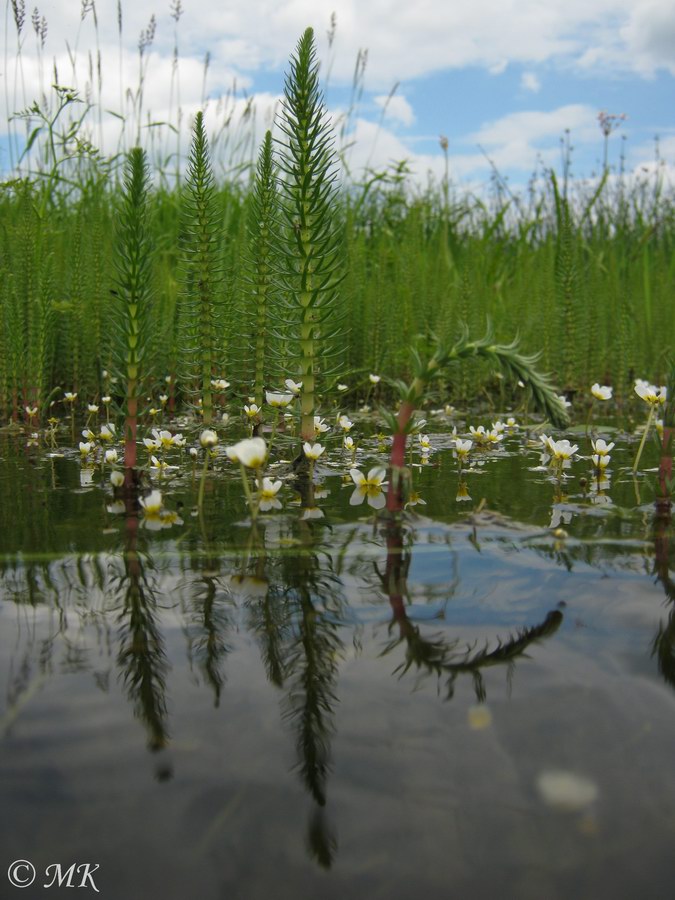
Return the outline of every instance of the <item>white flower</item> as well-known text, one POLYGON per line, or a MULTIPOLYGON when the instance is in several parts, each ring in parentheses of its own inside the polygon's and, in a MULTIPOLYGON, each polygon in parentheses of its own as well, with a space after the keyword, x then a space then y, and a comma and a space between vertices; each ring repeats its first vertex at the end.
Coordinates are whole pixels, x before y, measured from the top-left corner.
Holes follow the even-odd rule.
POLYGON ((36 407, 25 406, 25 411, 29 417, 32 417, 36 415, 38 411, 38 408, 36 407))
POLYGON ((287 393, 267 391, 265 395, 267 404, 275 408, 284 408, 288 406, 293 399, 293 393, 287 393))
POLYGON ((229 421, 229 415, 227 412, 223 412, 221 418, 221 422, 223 426, 227 425, 229 421))
POLYGON ((298 396, 302 388, 302 382, 294 382, 291 378, 286 379, 284 383, 286 388, 294 395, 298 396))
POLYGON ((88 404, 87 409, 89 413, 94 414, 92 413, 96 413, 100 410, 99 409, 98 405, 94 404, 88 404))
POLYGON ((571 407, 572 405, 570 401, 568 401, 565 395, 557 395, 557 398, 560 403, 562 407, 566 409, 571 407))
POLYGON ((330 426, 326 423, 325 423, 324 419, 318 416, 314 416, 314 425, 315 431, 319 434, 328 432, 330 430, 330 426))
POLYGON ((349 387, 347 384, 342 383, 338 383, 337 385, 337 389, 339 392, 343 392, 348 391, 349 387))
POLYGON ((667 390, 665 386, 657 387, 637 378, 635 385, 635 391, 641 399, 650 404, 655 405, 659 403, 665 403, 667 394, 667 390))
POLYGON ((111 464, 116 463, 118 458, 118 454, 116 449, 109 449, 105 451, 104 458, 106 463, 111 464))
POLYGON ((381 466, 375 466, 369 470, 367 476, 356 468, 350 469, 350 475, 356 487, 350 498, 350 505, 360 505, 366 497, 368 504, 375 509, 380 509, 386 504, 386 498, 382 488, 385 483, 386 469, 381 466))
POLYGON ((110 474, 110 481, 113 487, 121 487, 124 482, 124 477, 123 473, 118 470, 113 470, 110 474))
POLYGON ((113 441, 115 433, 115 425, 111 423, 107 425, 102 425, 100 430, 99 437, 100 440, 108 442, 113 441))
POLYGON ((199 450, 195 447, 191 447, 190 449, 189 447, 189 453, 191 457, 193 460, 197 458, 199 450))
POLYGON ((280 480, 274 481, 268 477, 263 477, 261 485, 259 482, 259 489, 258 493, 259 499, 259 509, 262 511, 267 511, 271 509, 279 509, 283 507, 277 495, 283 483, 280 480))
POLYGON ((608 467, 611 457, 606 454, 602 455, 598 454, 594 454, 591 458, 595 469, 598 470, 603 470, 608 467))
POLYGON ((162 493, 158 490, 154 490, 146 497, 140 498, 139 502, 144 511, 145 515, 157 515, 162 510, 163 506, 162 493))
POLYGON ((372 373, 369 375, 369 379, 372 384, 375 385, 379 383, 381 379, 381 376, 372 373))
POLYGON ((77 397, 77 393, 69 392, 65 392, 64 394, 64 398, 66 402, 72 403, 75 401, 77 397))
POLYGON ((569 440, 566 439, 555 441, 551 438, 548 438, 548 446, 551 451, 553 457, 557 460, 564 462, 570 460, 573 455, 578 451, 578 445, 572 445, 569 440))
POLYGON ((217 391, 225 391, 230 385, 230 383, 224 379, 211 379, 211 386, 217 391))
POLYGON ((247 467, 256 469, 262 467, 267 457, 267 447, 264 439, 259 437, 249 439, 245 439, 230 447, 226 448, 226 455, 234 462, 238 462, 247 467))
POLYGON ((610 453, 613 448, 614 448, 615 444, 614 442, 607 444, 604 439, 599 438, 596 440, 591 442, 595 454, 600 456, 604 456, 610 453))
POLYGON ((308 507, 303 510, 301 517, 300 515, 301 520, 320 519, 324 517, 324 511, 317 507, 308 507))
POLYGON ((304 442, 303 446, 303 450, 307 458, 313 461, 317 460, 325 451, 325 447, 319 443, 310 444, 309 442, 304 442))
POLYGON ((79 447, 80 453, 84 456, 89 455, 92 451, 94 447, 93 443, 89 442, 79 442, 79 447))
POLYGON ((613 391, 612 387, 601 385, 597 383, 594 383, 591 388, 591 392, 593 396, 597 399, 602 400, 608 400, 612 398, 613 391))
POLYGON ((211 449, 218 444, 218 436, 215 431, 208 429, 204 429, 200 436, 200 444, 205 449, 211 449))
POLYGON ((108 405, 111 401, 112 400, 111 396, 107 395, 101 398, 102 403, 106 405, 108 405))
POLYGON ((343 444, 345 450, 352 451, 355 449, 355 445, 354 441, 352 437, 348 435, 344 437, 343 444))
POLYGON ((341 415, 338 420, 338 424, 346 433, 353 427, 353 422, 345 415, 341 415))
POLYGON ((456 456, 460 459, 465 459, 468 455, 473 445, 473 441, 469 440, 463 440, 459 438, 456 438, 454 444, 455 442, 455 452, 456 456))
POLYGON ((428 435, 418 434, 418 440, 420 447, 421 452, 424 454, 430 453, 432 449, 428 435))

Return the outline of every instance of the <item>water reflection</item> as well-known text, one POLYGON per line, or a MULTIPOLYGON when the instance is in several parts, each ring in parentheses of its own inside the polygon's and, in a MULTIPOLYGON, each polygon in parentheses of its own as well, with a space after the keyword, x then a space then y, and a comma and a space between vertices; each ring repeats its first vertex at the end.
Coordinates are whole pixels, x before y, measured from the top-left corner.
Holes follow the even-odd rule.
MULTIPOLYGON (((511 635, 481 645, 469 644, 439 618, 435 634, 416 614, 413 561, 421 542, 418 530, 434 524, 408 516, 331 530, 328 519, 305 518, 306 511, 318 508, 314 484, 300 481, 300 510, 290 515, 260 516, 258 521, 240 524, 239 550, 224 555, 208 522, 196 520, 190 537, 181 542, 139 530, 138 510, 126 503, 122 516, 121 545, 117 554, 71 557, 22 563, 5 559, 0 572, 1 596, 19 612, 47 613, 44 629, 17 627, 18 643, 12 654, 5 731, 44 682, 59 672, 91 672, 105 690, 108 674, 94 670, 88 650, 96 641, 114 662, 130 708, 146 730, 148 750, 162 754, 155 774, 164 781, 172 776, 172 766, 165 758, 172 734, 168 702, 172 673, 167 650, 167 632, 178 620, 184 637, 186 659, 208 692, 209 703, 218 708, 227 689, 227 669, 236 664, 237 635, 245 631, 255 640, 270 687, 279 693, 281 720, 295 746, 295 770, 311 801, 305 833, 309 855, 323 868, 331 867, 339 850, 336 830, 330 814, 330 785, 340 689, 339 679, 348 641, 363 624, 359 619, 364 595, 374 610, 387 609, 388 639, 380 654, 389 670, 391 657, 403 655, 394 668, 396 678, 416 671, 438 680, 445 700, 453 699, 464 676, 480 704, 487 699, 486 669, 499 667, 510 681, 515 666, 538 641, 544 649, 563 623, 563 615, 557 607, 517 629, 511 621, 511 635), (52 662, 59 641, 63 655, 57 667, 52 662)), ((511 525, 495 538, 481 523, 498 521, 478 512, 472 521, 467 552, 476 558, 490 541, 502 541, 517 552, 533 551, 571 572, 579 562, 605 565, 612 554, 605 547, 559 539, 540 531, 534 541, 511 525)), ((653 523, 654 574, 670 604, 667 618, 660 625, 652 645, 661 677, 675 688, 675 599, 669 538, 672 527, 669 506, 661 508, 653 523)), ((457 530, 444 529, 441 536, 450 544, 444 558, 451 561, 451 577, 440 587, 428 587, 428 597, 451 599, 466 581, 460 570, 457 530)))

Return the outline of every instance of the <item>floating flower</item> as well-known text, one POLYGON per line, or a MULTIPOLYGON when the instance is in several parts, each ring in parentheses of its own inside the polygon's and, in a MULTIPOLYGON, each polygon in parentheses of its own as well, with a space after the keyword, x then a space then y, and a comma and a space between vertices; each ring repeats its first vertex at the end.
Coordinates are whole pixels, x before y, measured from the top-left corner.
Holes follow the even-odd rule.
POLYGON ((330 427, 324 420, 324 419, 318 416, 314 416, 314 427, 317 434, 327 433, 330 429, 330 427))
POLYGON ((286 379, 284 383, 286 388, 295 396, 299 395, 302 388, 302 382, 294 382, 291 378, 286 379))
POLYGON ((355 451, 355 442, 351 436, 345 435, 343 442, 343 446, 345 450, 351 451, 355 451))
POLYGON ((106 463, 111 465, 117 462, 118 458, 118 453, 116 449, 109 449, 105 451, 104 458, 106 463))
POLYGON ((140 497, 139 502, 145 515, 158 515, 163 507, 163 501, 161 492, 158 490, 154 490, 146 497, 140 497))
POLYGON ((245 415, 250 419, 254 419, 260 415, 260 409, 255 402, 251 402, 250 405, 245 405, 244 408, 245 415))
POLYGON ((591 392, 594 397, 599 400, 604 401, 611 399, 613 391, 612 387, 601 385, 597 383, 594 383, 591 388, 591 392))
POLYGON ((349 471, 356 488, 350 498, 350 505, 360 505, 366 497, 368 504, 375 509, 380 509, 385 506, 386 498, 383 492, 383 487, 385 483, 386 469, 381 466, 375 466, 369 470, 367 476, 355 467, 349 471))
POLYGON ((102 425, 99 433, 99 439, 106 442, 110 442, 114 440, 115 434, 116 429, 114 423, 110 423, 102 425))
POLYGON ((486 443, 487 439, 487 435, 485 427, 483 425, 479 425, 476 429, 473 425, 469 427, 470 432, 475 442, 480 445, 486 443))
POLYGON ((162 495, 159 490, 153 490, 146 498, 140 498, 139 502, 143 510, 144 515, 142 525, 150 530, 158 530, 169 527, 175 524, 182 524, 182 521, 175 512, 164 509, 162 495))
POLYGON ((463 440, 457 437, 454 442, 455 446, 454 453, 459 460, 465 460, 473 446, 473 440, 463 440))
POLYGON ((374 374, 371 373, 369 376, 369 380, 371 384, 376 385, 380 382, 381 378, 381 376, 374 374))
POLYGON ((549 437, 548 442, 548 446, 554 459, 564 464, 569 462, 574 454, 578 451, 578 445, 572 445, 569 440, 565 439, 556 441, 549 437))
POLYGON ((267 511, 271 509, 281 509, 282 505, 277 495, 282 485, 280 480, 274 481, 268 477, 264 477, 259 485, 258 495, 259 499, 259 509, 262 511, 267 511))
POLYGON ((230 447, 226 448, 226 455, 234 462, 238 462, 247 467, 257 469, 262 467, 267 457, 267 447, 264 439, 260 437, 245 439, 230 447))
POLYGON ((220 378, 222 379, 211 379, 211 386, 217 391, 224 391, 231 385, 227 380, 220 378))
POLYGON ((418 441, 420 449, 423 454, 429 454, 432 450, 431 444, 428 436, 423 434, 418 434, 418 441))
POLYGON ((149 452, 154 452, 159 450, 161 446, 161 442, 159 440, 152 438, 144 438, 143 441, 144 445, 149 452))
POLYGON ((518 429, 518 425, 516 419, 513 417, 508 417, 506 423, 506 427, 509 429, 518 429))
POLYGON ((308 441, 303 444, 303 449, 305 456, 310 460, 315 461, 325 452, 325 447, 319 443, 310 444, 308 441))
POLYGON ((594 468, 598 471, 601 471, 608 467, 611 459, 609 455, 605 454, 601 455, 596 453, 591 456, 594 468))
POLYGON ((118 470, 113 470, 110 474, 110 481, 113 487, 117 488, 122 486, 124 482, 124 477, 123 473, 118 470))
POLYGON ((665 403, 667 395, 667 389, 665 386, 657 387, 642 380, 638 379, 635 384, 635 391, 641 399, 653 406, 665 403))
POLYGON ((341 415, 338 419, 338 423, 339 427, 343 429, 346 432, 350 431, 353 426, 353 422, 349 418, 349 417, 345 415, 341 415))
POLYGON ((79 442, 79 449, 82 456, 86 457, 90 455, 94 449, 94 444, 89 441, 85 442, 79 442))
POLYGON ((200 443, 203 448, 209 450, 215 447, 218 443, 218 436, 216 432, 210 429, 204 429, 200 436, 200 443))
POLYGON ((604 456, 610 453, 613 448, 614 448, 615 444, 614 442, 607 444, 604 439, 599 438, 596 440, 591 442, 593 449, 594 453, 600 456, 604 456))
POLYGON ((266 401, 272 408, 284 408, 288 406, 293 399, 293 393, 287 393, 267 391, 265 395, 266 401))

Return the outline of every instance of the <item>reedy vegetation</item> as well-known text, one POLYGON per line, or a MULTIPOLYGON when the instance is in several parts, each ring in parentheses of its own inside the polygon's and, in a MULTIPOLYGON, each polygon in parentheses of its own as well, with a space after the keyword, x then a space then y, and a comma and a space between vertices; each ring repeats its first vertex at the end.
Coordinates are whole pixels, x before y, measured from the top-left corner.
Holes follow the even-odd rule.
MULTIPOLYGON (((235 387, 232 398, 262 400, 263 388, 278 388, 286 375, 305 382, 303 413, 309 434, 310 411, 330 399, 329 353, 337 348, 352 402, 364 396, 369 371, 407 380, 415 375, 408 350, 417 333, 433 334, 450 347, 466 324, 472 334, 482 334, 488 318, 498 338, 509 340, 517 333, 524 353, 542 352, 539 363, 564 389, 586 391, 594 380, 613 384, 619 401, 632 396, 632 378, 640 376, 661 382, 675 327, 675 199, 656 177, 641 181, 603 178, 594 187, 574 186, 565 168, 562 186, 551 172, 533 182, 527 197, 512 197, 497 178, 489 200, 453 192, 447 181, 416 190, 403 162, 337 189, 331 135, 327 127, 311 34, 304 34, 292 61, 274 155, 270 136, 265 139, 255 177, 216 181, 214 173, 228 167, 221 151, 236 144, 251 151, 240 158, 239 170, 255 172, 255 150, 247 136, 218 130, 210 142, 210 162, 203 125, 196 130, 186 187, 170 187, 162 147, 174 146, 175 126, 146 130, 158 185, 146 198, 148 240, 156 250, 146 261, 152 291, 152 368, 145 370, 142 391, 155 397, 166 389, 165 375, 179 375, 179 400, 193 400, 196 387, 207 407, 210 377, 226 377, 235 387), (317 395, 312 379, 324 381, 317 395)), ((110 293, 116 283, 114 229, 124 157, 105 159, 93 147, 91 122, 101 110, 78 102, 77 91, 58 87, 53 111, 40 101, 34 140, 23 162, 22 174, 6 182, 0 201, 0 419, 21 418, 23 407, 38 405, 42 418, 56 386, 92 400, 106 393, 100 371, 110 368, 116 327, 110 293)), ((499 403, 518 395, 513 379, 496 382, 487 362, 474 358, 438 381, 440 395, 457 405, 499 390, 499 403)), ((139 109, 134 109, 124 134, 138 133, 139 109)), ((16 162, 20 142, 14 125, 12 144, 16 162)), ((143 91, 131 92, 140 107, 143 91)))

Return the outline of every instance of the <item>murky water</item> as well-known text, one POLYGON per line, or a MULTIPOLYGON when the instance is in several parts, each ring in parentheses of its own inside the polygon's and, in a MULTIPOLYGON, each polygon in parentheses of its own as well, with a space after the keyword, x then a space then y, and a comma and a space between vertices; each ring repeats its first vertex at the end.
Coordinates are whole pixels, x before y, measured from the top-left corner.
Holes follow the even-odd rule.
MULTIPOLYGON (((668 896, 672 890, 672 847, 675 840, 675 599, 673 526, 665 516, 656 519, 654 474, 630 475, 634 447, 618 436, 607 483, 598 485, 587 459, 577 459, 558 481, 521 434, 513 434, 460 481, 448 439, 437 435, 428 461, 413 453, 414 504, 399 525, 380 518, 348 477, 352 456, 335 450, 319 463, 310 513, 287 476, 278 496, 283 505, 251 523, 237 477, 222 457, 208 481, 202 516, 193 514, 199 473, 186 458, 161 486, 174 524, 120 514, 100 469, 84 473, 76 455, 54 456, 8 436, 0 444, 0 611, 2 896, 44 897, 48 866, 99 865, 84 888, 111 898, 228 898, 381 897, 624 898, 668 896), (4 879, 16 859, 35 865, 36 881, 20 893, 4 879)), ((376 439, 365 443, 356 462, 364 472, 380 458, 376 439)), ((88 870, 72 871, 74 885, 88 870)))

